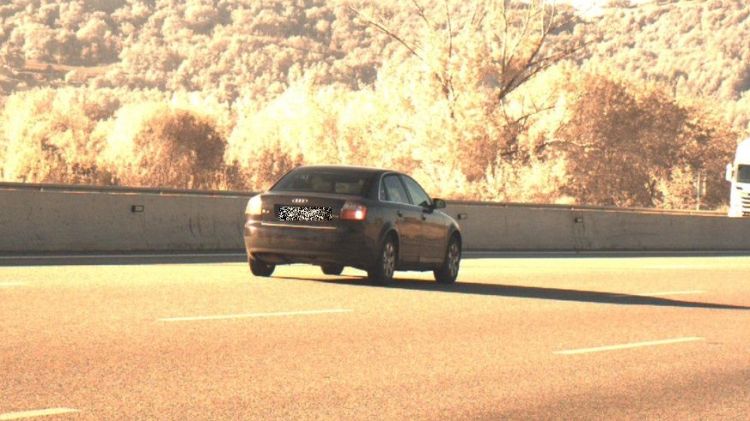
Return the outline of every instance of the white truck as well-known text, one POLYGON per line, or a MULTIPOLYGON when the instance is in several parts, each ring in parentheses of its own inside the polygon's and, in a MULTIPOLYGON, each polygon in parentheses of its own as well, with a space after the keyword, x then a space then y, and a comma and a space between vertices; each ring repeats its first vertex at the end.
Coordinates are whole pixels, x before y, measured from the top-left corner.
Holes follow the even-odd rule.
POLYGON ((726 170, 726 179, 731 183, 730 204, 728 215, 734 217, 750 216, 750 137, 741 142, 738 146, 733 164, 728 164, 726 170))

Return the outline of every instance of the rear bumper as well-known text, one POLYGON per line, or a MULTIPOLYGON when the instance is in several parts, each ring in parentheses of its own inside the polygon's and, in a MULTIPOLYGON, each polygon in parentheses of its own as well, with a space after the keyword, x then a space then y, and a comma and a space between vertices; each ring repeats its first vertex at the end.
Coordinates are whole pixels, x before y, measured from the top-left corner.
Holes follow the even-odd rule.
POLYGON ((376 247, 373 241, 369 240, 364 228, 361 224, 325 228, 309 226, 294 226, 249 220, 244 227, 244 242, 248 258, 259 259, 268 263, 280 264, 291 263, 326 264, 337 264, 365 269, 374 261, 376 247))

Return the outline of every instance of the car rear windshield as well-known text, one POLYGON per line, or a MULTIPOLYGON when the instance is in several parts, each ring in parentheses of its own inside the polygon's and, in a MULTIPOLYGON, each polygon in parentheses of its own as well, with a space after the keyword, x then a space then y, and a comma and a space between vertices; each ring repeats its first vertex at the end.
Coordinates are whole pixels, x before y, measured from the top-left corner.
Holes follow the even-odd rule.
POLYGON ((291 172, 278 181, 271 189, 271 191, 285 191, 342 194, 364 196, 369 187, 372 178, 374 174, 368 171, 364 171, 341 169, 300 169, 291 172))

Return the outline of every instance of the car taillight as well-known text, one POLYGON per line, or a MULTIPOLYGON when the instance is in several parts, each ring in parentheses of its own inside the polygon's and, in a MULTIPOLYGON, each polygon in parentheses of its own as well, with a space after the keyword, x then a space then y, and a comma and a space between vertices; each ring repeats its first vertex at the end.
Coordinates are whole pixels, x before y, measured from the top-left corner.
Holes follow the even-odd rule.
POLYGON ((351 220, 360 221, 365 220, 367 213, 367 207, 363 205, 353 202, 348 201, 343 205, 340 216, 340 219, 345 220, 351 220))
POLYGON ((245 214, 251 216, 257 216, 261 215, 262 209, 262 201, 260 195, 256 195, 251 198, 248 202, 246 207, 245 214))

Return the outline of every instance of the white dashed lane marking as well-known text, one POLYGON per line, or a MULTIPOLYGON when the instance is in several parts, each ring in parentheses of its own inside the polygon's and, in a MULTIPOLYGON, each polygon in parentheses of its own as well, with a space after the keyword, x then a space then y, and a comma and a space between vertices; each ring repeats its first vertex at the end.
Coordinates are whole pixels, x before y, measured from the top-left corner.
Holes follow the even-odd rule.
POLYGON ((13 412, 4 413, 0 414, 0 421, 23 419, 38 417, 67 414, 79 412, 78 410, 70 408, 64 408, 52 408, 32 410, 13 412))
POLYGON ((706 340, 705 338, 699 337, 683 337, 679 338, 660 340, 639 342, 604 346, 566 350, 556 351, 553 354, 562 355, 571 355, 619 350, 644 347, 653 346, 673 344, 706 340))

